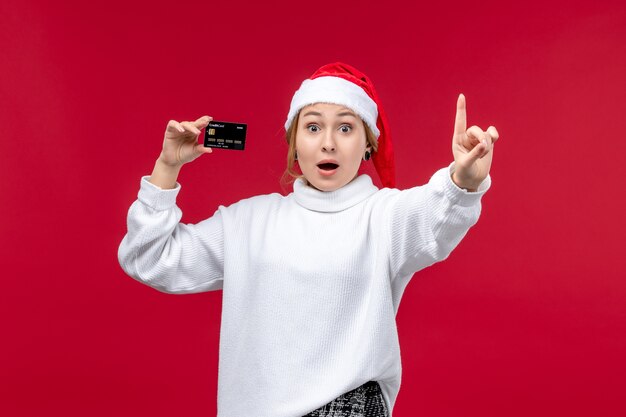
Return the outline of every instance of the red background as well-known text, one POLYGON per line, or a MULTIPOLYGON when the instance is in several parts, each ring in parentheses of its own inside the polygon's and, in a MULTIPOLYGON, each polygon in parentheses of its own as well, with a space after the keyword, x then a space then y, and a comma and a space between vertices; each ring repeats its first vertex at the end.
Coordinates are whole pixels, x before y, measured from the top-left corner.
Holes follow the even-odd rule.
POLYGON ((215 416, 221 292, 176 296, 160 293, 127 277, 117 263, 117 248, 126 230, 126 212, 136 197, 140 177, 151 173, 168 119, 191 120, 203 115, 249 124, 246 152, 214 151, 182 169, 179 202, 185 223, 198 223, 218 207, 252 195, 279 191, 286 151, 282 127, 292 95, 302 80, 323 64, 340 59, 361 69, 373 79, 389 116, 396 151, 399 189, 424 184, 437 169, 449 164, 456 97, 461 91, 468 99, 468 124, 500 129, 492 169, 493 188, 484 196, 482 218, 447 260, 417 274, 405 292, 397 318, 405 373, 393 416, 626 416, 626 283, 624 277, 626 110, 626 6, 621 2, 590 2, 585 6, 570 2, 401 3, 287 2, 275 3, 145 2, 67 3, 3 1, 0 7, 0 115, 1 275, 0 414, 9 416, 215 416))

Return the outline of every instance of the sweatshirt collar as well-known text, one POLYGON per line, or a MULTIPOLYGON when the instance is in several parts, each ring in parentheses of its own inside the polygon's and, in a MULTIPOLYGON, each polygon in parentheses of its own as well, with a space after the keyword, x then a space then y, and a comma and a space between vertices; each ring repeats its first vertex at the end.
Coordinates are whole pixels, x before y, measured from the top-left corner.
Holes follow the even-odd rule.
POLYGON ((353 206, 361 202, 376 192, 378 189, 367 174, 362 174, 349 183, 337 190, 328 192, 321 191, 317 190, 310 186, 306 185, 305 180, 299 178, 294 183, 294 197, 298 204, 310 210, 321 212, 336 212, 344 210, 353 206))

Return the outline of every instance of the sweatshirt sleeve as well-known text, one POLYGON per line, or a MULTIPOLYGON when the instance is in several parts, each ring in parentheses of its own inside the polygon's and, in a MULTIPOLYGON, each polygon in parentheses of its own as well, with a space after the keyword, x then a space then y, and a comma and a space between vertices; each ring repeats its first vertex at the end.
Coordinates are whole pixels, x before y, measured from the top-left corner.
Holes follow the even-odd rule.
POLYGON ((221 289, 223 282, 223 227, 219 210, 211 217, 197 224, 181 224, 182 210, 174 203, 182 186, 177 182, 174 189, 164 190, 148 181, 149 176, 143 176, 141 181, 137 200, 130 206, 127 218, 127 232, 118 249, 118 260, 123 270, 131 277, 162 292, 176 294, 194 293, 221 289))
POLYGON ((416 272, 439 261, 446 259, 472 226, 477 222, 481 211, 481 198, 491 186, 491 177, 487 176, 475 192, 469 192, 458 187, 451 179, 451 175, 454 171, 454 161, 446 168, 442 168, 434 174, 426 185, 421 186, 402 191, 396 197, 391 208, 391 257, 392 279, 399 277, 410 277, 416 272))

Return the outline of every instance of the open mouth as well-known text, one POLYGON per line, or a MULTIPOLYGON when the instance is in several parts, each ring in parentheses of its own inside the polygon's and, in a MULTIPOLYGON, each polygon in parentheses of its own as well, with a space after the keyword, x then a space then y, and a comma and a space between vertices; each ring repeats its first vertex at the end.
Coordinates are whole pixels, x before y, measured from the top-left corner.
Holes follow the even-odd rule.
POLYGON ((321 169, 326 171, 330 171, 335 169, 338 168, 338 164, 332 163, 324 163, 316 165, 321 169))

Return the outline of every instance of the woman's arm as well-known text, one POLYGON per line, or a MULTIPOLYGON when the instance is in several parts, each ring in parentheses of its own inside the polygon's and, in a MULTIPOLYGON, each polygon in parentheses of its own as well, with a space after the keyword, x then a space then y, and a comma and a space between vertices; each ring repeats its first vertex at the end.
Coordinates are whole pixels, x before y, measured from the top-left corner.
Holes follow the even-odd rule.
POLYGON ((489 176, 478 186, 476 192, 469 192, 460 188, 452 181, 451 177, 455 169, 455 162, 448 167, 438 170, 425 185, 402 191, 391 199, 390 211, 391 261, 392 277, 410 277, 417 271, 447 258, 478 219, 481 211, 481 198, 491 185, 491 180, 489 176))
POLYGON ((390 212, 391 238, 391 269, 394 277, 400 276, 409 277, 415 272, 447 257, 465 235, 471 226, 477 222, 481 209, 480 200, 491 184, 489 173, 492 161, 494 144, 499 135, 495 127, 491 126, 484 132, 476 125, 466 130, 466 106, 465 97, 460 93, 457 102, 457 107, 452 144, 454 162, 447 168, 437 171, 426 185, 403 191, 393 198, 390 212))
POLYGON ((218 211, 213 217, 197 224, 181 224, 182 211, 174 204, 181 187, 176 180, 183 165, 212 150, 198 143, 200 132, 212 119, 208 116, 204 116, 193 122, 169 120, 165 132, 162 151, 155 164, 151 177, 142 177, 137 200, 130 207, 127 218, 128 230, 118 249, 118 259, 121 266, 128 275, 158 290, 169 293, 188 293, 212 290, 222 288, 223 270, 223 231, 221 217, 218 211))
POLYGON ((193 293, 221 289, 223 278, 223 232, 221 216, 218 211, 212 217, 197 224, 181 224, 182 211, 175 203, 176 197, 181 188, 180 184, 176 183, 173 189, 164 190, 149 182, 149 176, 142 177, 138 198, 131 206, 128 212, 127 223, 128 230, 118 249, 118 259, 121 267, 128 275, 149 286, 163 292, 176 294, 193 293))

